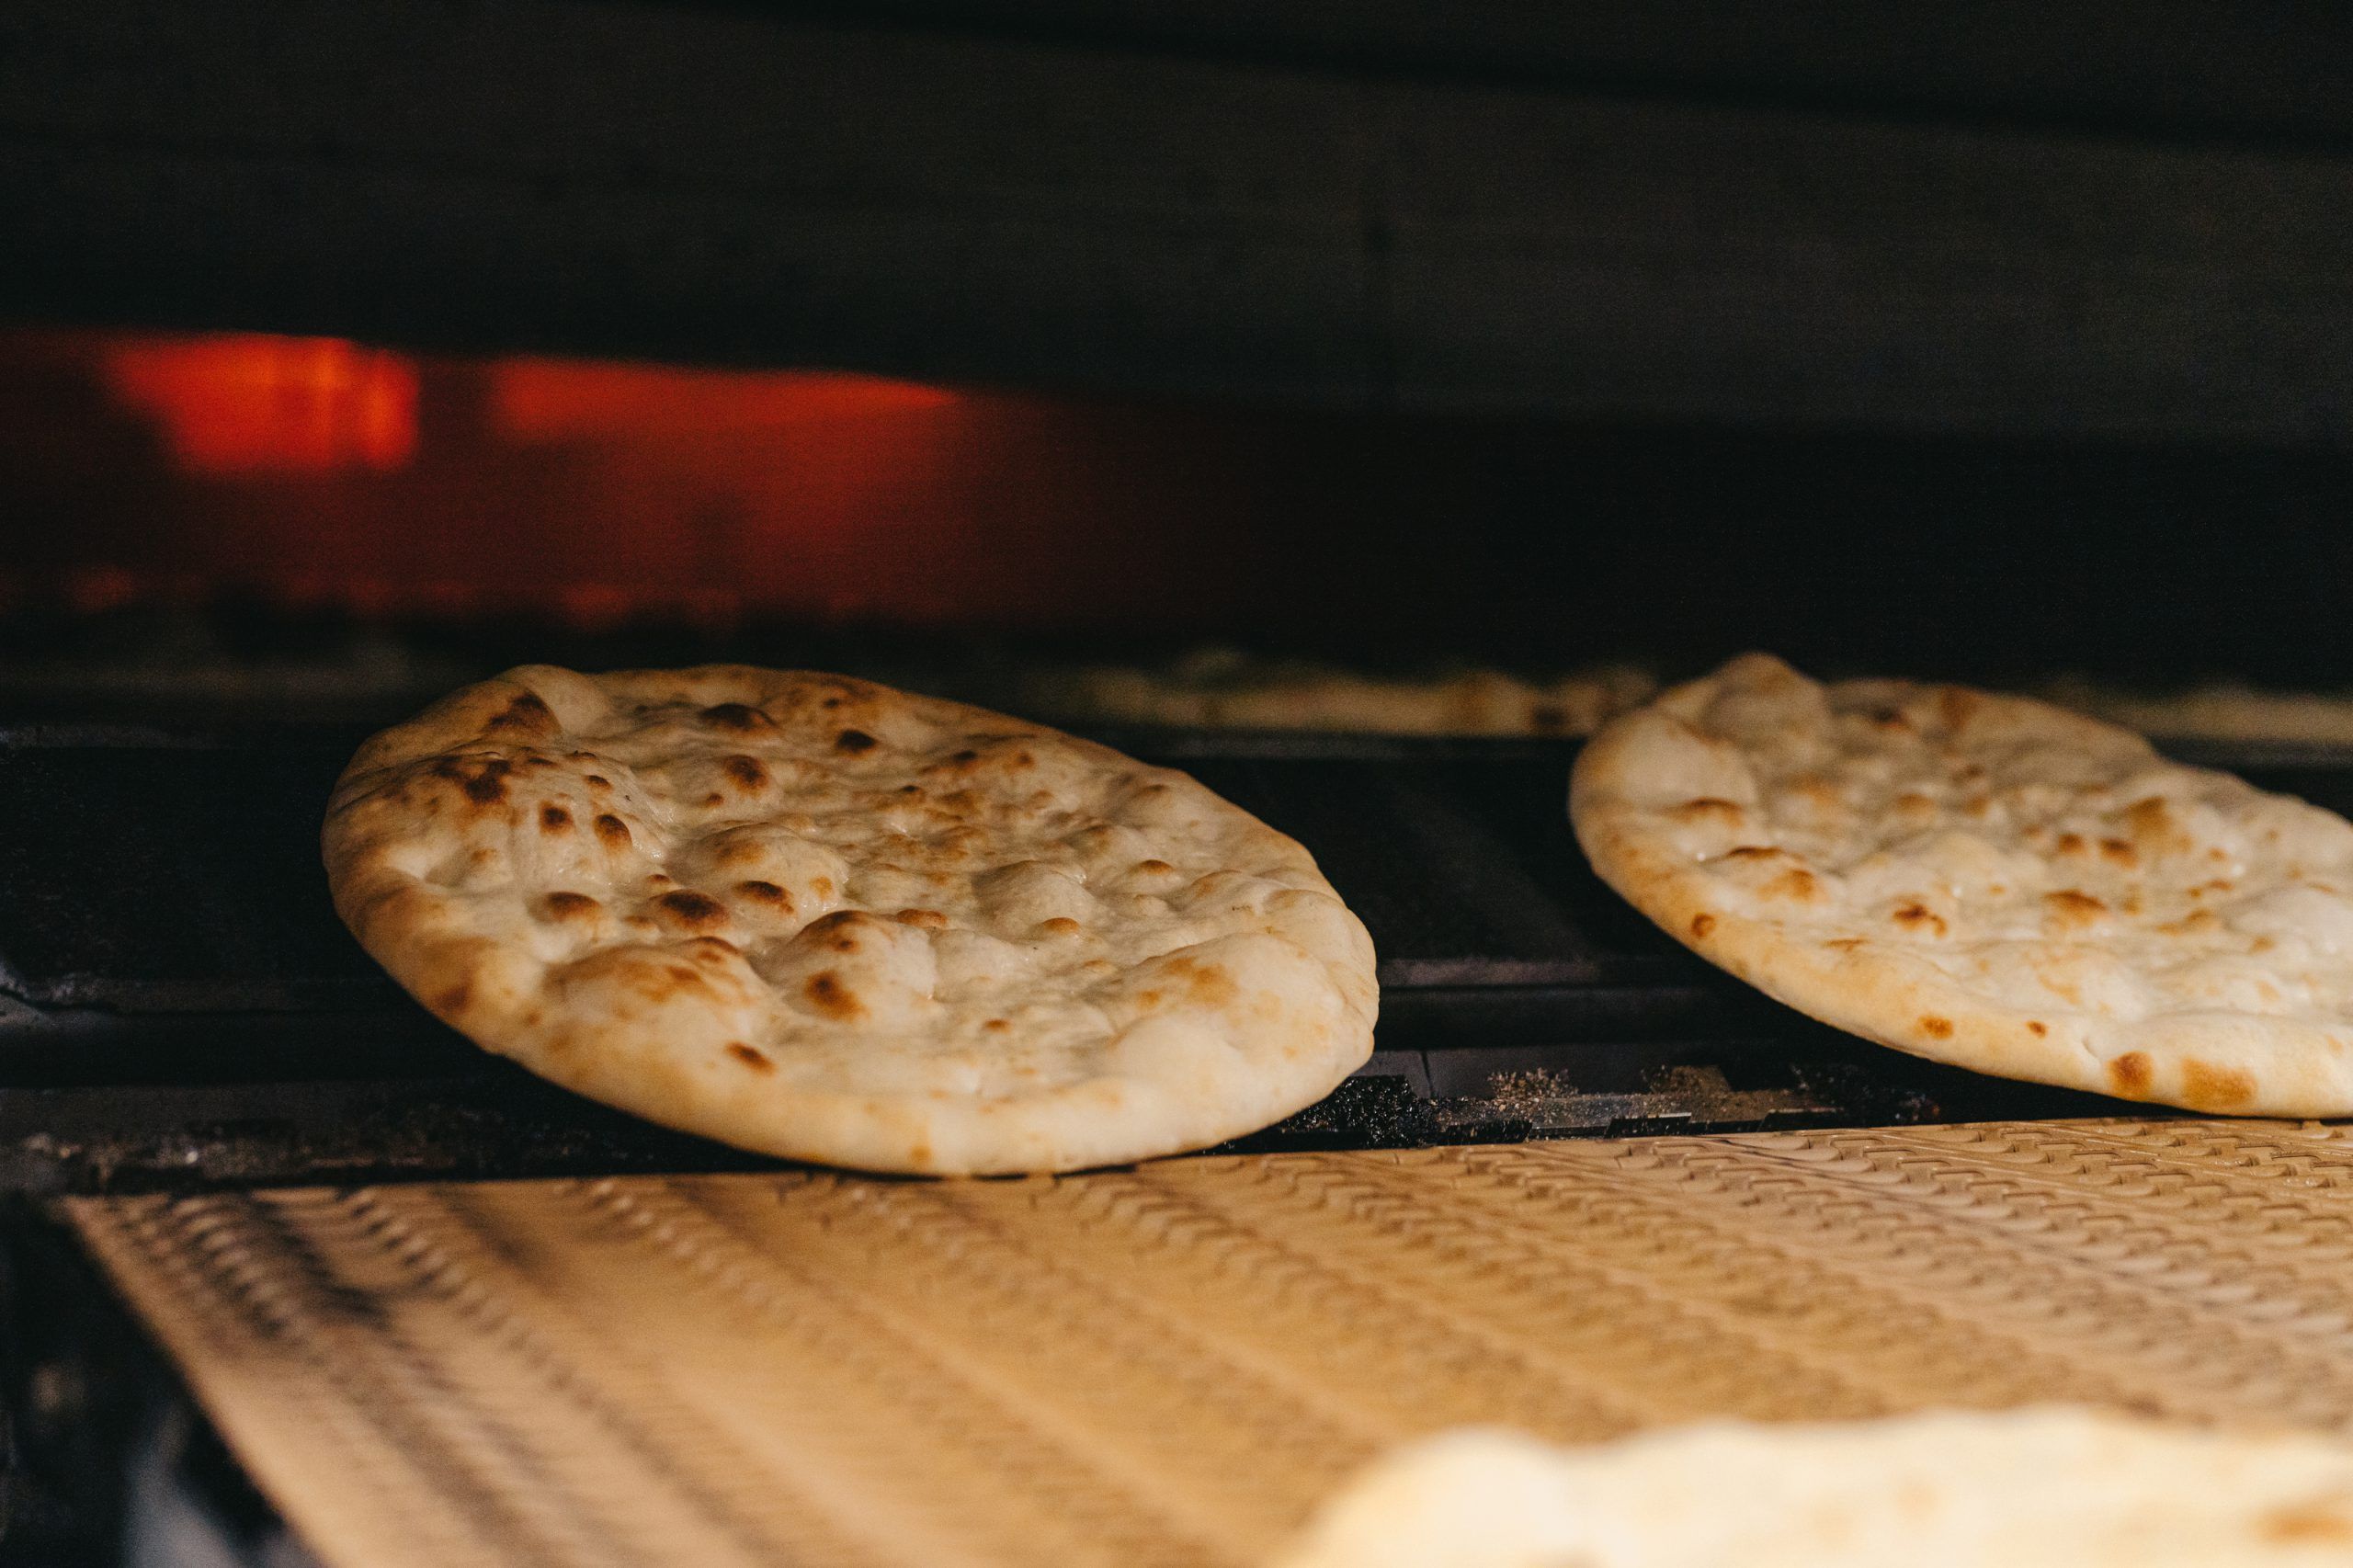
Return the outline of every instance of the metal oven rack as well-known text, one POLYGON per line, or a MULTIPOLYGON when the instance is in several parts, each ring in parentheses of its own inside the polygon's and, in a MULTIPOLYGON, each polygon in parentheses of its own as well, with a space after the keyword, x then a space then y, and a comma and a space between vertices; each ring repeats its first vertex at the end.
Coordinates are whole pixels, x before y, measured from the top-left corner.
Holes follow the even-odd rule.
MULTIPOLYGON (((314 846, 321 806, 358 731, 280 727, 223 733, 85 727, 24 728, 0 733, 0 1190, 38 1194, 233 1185, 745 1167, 760 1161, 579 1101, 472 1047, 399 993, 347 936, 330 911, 314 846)), ((1241 1149, 1328 1148, 2081 1114, 2107 1102, 1935 1068, 1824 1030, 1721 975, 1659 934, 1593 877, 1576 848, 1563 810, 1574 743, 1226 735, 1139 731, 1103 738, 1182 768, 1305 843, 1375 935, 1384 996, 1376 1056, 1324 1103, 1233 1146, 1241 1149)), ((2313 764, 2266 780, 2353 804, 2353 769, 2313 764)))

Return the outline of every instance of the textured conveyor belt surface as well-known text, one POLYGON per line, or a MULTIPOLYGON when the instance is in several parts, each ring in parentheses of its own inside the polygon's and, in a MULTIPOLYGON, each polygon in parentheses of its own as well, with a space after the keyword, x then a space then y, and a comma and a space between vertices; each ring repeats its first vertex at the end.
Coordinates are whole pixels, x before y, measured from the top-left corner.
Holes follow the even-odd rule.
POLYGON ((1457 1423, 1504 1423, 1570 1441, 1715 1415, 1791 1419, 2068 1399, 2185 1417, 2353 1430, 2353 1144, 2337 1127, 2099 1120, 1182 1160, 1063 1179, 923 1184, 803 1173, 317 1189, 74 1200, 74 1224, 176 1359, 231 1445, 314 1551, 335 1568, 551 1568, 555 1565, 1210 1565, 1256 1562, 1352 1469, 1399 1438, 1457 1423))

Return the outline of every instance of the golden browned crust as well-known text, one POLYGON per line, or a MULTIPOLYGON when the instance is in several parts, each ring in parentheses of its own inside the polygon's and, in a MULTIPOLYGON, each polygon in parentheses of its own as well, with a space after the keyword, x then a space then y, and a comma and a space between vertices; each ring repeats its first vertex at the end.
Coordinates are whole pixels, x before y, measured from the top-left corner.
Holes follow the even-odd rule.
POLYGON ((1370 942, 1300 846, 1178 774, 1033 724, 841 676, 727 666, 592 676, 531 665, 462 690, 363 745, 335 790, 322 842, 336 907, 368 949, 438 1017, 556 1082, 659 1121, 767 1153, 868 1168, 929 1173, 1062 1169, 1166 1153, 1241 1134, 1316 1100, 1368 1056, 1376 999, 1370 942))
POLYGON ((1820 687, 1776 661, 1752 654, 1608 726, 1578 759, 1571 808, 1580 842, 1601 877, 1685 945, 1779 1000, 1836 1027, 1909 1052, 1994 1074, 2205 1110, 2303 1116, 2353 1115, 2353 825, 2216 772, 2165 764, 2136 735, 2032 700, 1889 681, 1820 687))

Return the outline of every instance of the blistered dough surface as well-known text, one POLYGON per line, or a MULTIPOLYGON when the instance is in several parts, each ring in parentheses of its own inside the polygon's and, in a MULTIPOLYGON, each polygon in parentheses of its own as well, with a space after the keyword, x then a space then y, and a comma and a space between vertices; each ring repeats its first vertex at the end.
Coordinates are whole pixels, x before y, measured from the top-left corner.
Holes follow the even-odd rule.
POLYGON ((1801 1010, 1897 1048, 1991 1072, 2205 1109, 2310 1115, 2353 1113, 2353 824, 2220 772, 2166 763, 2137 734, 2031 700, 1888 680, 1818 685, 1773 659, 1751 654, 1609 726, 1579 760, 1572 805, 1580 838, 1602 876, 1686 944, 1801 1010))
POLYGON ((1170 1153, 1248 1131, 1319 1098, 1367 1056, 1376 1002, 1370 941, 1300 846, 1182 775, 1021 722, 838 676, 730 667, 590 676, 532 665, 461 692, 364 747, 335 790, 324 835, 336 905, 370 951, 432 1010, 482 1043, 574 1088, 666 1123, 779 1154, 882 1169, 935 1172, 1065 1168, 1170 1153))

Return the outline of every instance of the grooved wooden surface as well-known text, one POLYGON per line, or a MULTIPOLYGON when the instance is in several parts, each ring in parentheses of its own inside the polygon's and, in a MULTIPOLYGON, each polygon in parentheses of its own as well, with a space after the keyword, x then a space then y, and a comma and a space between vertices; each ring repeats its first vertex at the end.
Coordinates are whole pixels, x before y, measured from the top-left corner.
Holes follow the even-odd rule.
POLYGON ((224 1434, 290 1519, 335 1568, 708 1564, 1246 1564, 1265 1556, 1351 1470, 1393 1441, 1449 1425, 1502 1422, 1569 1441, 1704 1416, 1828 1417, 2069 1399, 2179 1416, 2353 1430, 2353 1152, 2339 1127, 2107 1120, 1189 1160, 1058 1180, 917 1184, 805 1173, 75 1200, 74 1221, 183 1367, 224 1434))

